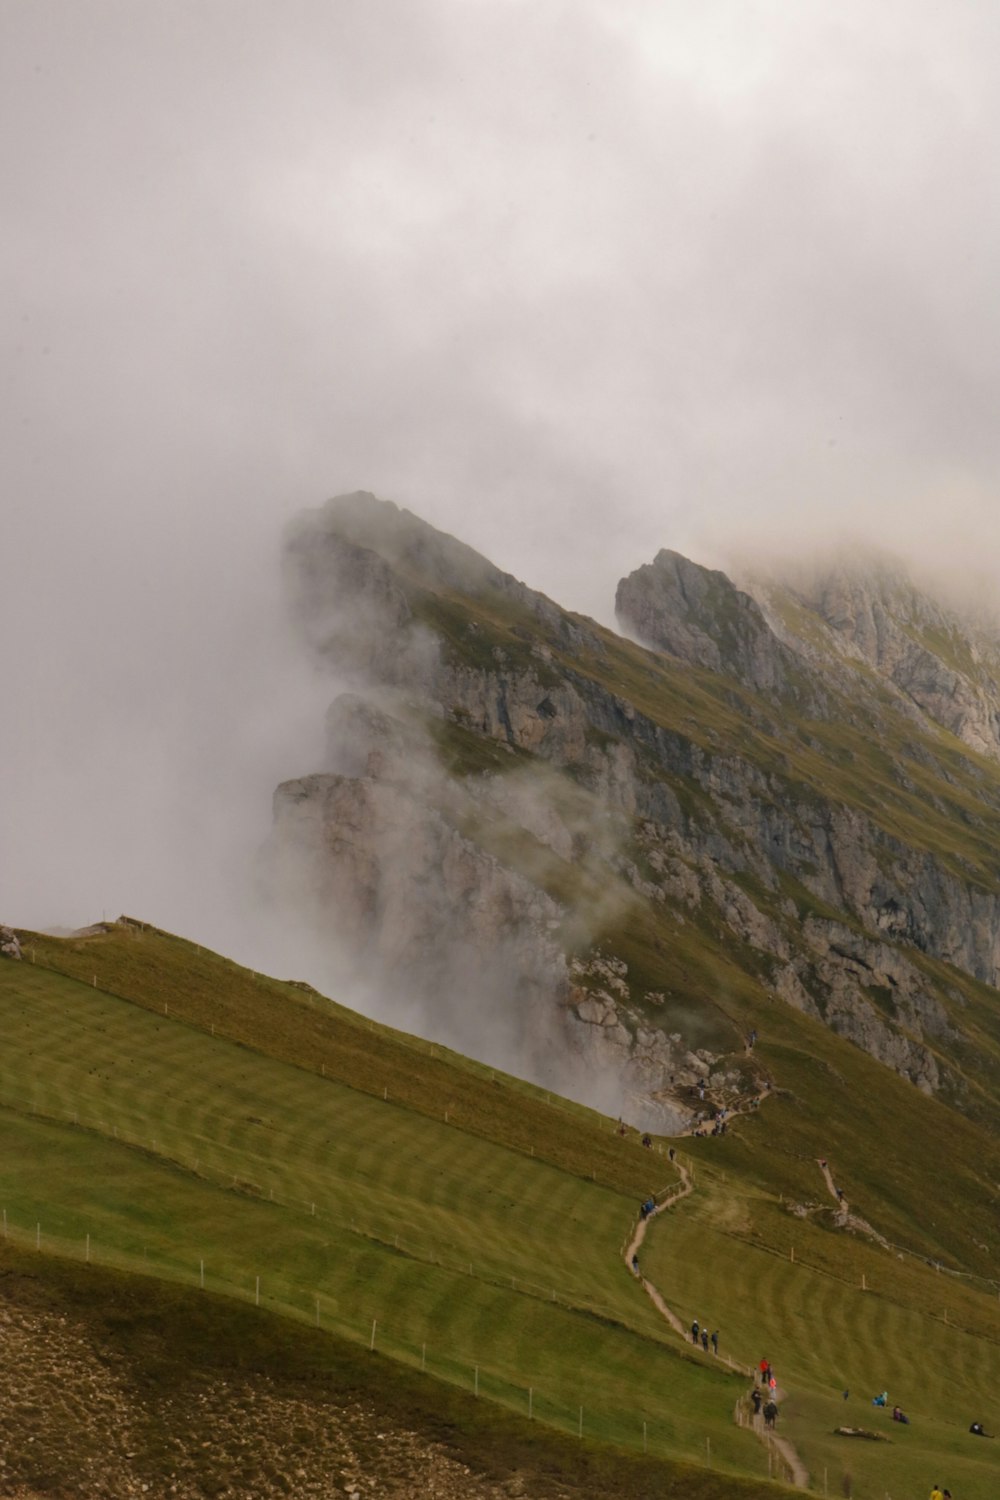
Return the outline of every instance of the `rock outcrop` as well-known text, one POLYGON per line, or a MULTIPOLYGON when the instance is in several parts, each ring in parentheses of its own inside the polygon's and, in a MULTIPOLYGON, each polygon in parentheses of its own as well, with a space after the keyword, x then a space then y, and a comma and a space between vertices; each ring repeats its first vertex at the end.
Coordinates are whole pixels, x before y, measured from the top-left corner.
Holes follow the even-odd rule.
POLYGON ((706 569, 669 550, 660 550, 652 564, 643 565, 617 584, 616 615, 625 628, 644 642, 691 664, 730 674, 764 692, 779 692, 789 688, 788 654, 771 629, 753 598, 740 590, 720 571, 706 569))
POLYGON ((0 926, 0 955, 18 961, 22 959, 22 951, 18 937, 14 930, 6 926, 0 926))

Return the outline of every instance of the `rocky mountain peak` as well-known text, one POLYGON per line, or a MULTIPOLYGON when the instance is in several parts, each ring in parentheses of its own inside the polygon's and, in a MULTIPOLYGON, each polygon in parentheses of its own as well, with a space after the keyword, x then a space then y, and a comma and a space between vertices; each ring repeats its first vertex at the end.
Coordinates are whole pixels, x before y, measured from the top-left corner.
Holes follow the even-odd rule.
POLYGON ((789 580, 755 581, 747 584, 775 633, 802 657, 827 674, 831 672, 852 695, 870 694, 873 679, 896 696, 902 707, 949 731, 977 752, 1000 757, 1000 638, 994 625, 971 610, 964 612, 926 589, 917 586, 903 565, 892 561, 860 558, 849 563, 841 560, 801 573, 789 580), (845 678, 842 668, 854 669, 845 678))
POLYGON ((737 588, 723 572, 702 567, 674 551, 661 550, 652 563, 641 566, 619 583, 616 594, 616 617, 622 625, 640 640, 694 665, 736 676, 749 685, 767 692, 780 692, 787 684, 786 654, 753 597, 737 588))

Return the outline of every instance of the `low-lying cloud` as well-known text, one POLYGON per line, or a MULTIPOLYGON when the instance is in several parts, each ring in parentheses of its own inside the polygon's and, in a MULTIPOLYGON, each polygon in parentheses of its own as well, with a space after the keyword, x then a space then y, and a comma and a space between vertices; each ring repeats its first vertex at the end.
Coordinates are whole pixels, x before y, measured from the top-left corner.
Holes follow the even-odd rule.
POLYGON ((124 908, 249 957, 261 931, 241 903, 252 850, 267 832, 273 784, 316 767, 328 691, 285 637, 276 563, 283 522, 300 508, 359 485, 400 501, 562 602, 611 622, 616 580, 666 544, 713 564, 865 538, 917 562, 994 583, 999 531, 995 268, 1000 235, 993 181, 999 105, 993 77, 1000 13, 986 2, 791 5, 707 0, 699 6, 365 0, 244 9, 163 0, 7 0, 0 53, 0 179, 6 216, 0 275, 9 316, 0 422, 2 580, 0 590, 0 919, 73 925, 124 908))

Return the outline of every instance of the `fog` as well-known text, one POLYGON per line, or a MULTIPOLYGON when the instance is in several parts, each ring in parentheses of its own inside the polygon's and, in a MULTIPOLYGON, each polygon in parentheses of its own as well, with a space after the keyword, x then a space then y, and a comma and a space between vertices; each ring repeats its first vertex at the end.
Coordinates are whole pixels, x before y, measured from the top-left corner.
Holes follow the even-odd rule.
POLYGON ((330 682, 317 679, 284 624, 277 565, 282 526, 299 508, 360 486, 402 503, 564 603, 610 622, 617 578, 668 545, 712 564, 868 541, 955 577, 994 575, 998 536, 998 200, 993 187, 1000 11, 992 3, 700 0, 700 4, 525 0, 142 0, 6 0, 0 10, 0 270, 4 301, 0 621, 0 921, 76 925, 126 910, 259 963, 288 966, 248 893, 276 782, 317 768, 330 682))

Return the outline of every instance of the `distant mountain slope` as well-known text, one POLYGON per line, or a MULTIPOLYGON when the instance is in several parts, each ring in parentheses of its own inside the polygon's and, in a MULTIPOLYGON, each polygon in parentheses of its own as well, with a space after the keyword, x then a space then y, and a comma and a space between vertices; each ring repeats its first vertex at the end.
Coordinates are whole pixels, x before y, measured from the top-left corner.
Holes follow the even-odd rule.
MULTIPOLYGON (((272 863, 276 885, 406 997, 417 1025, 567 1092, 670 1128, 757 1085, 758 1069, 744 1037, 767 1019, 775 998, 827 1025, 918 1086, 988 1123, 1000 1120, 1000 867, 1000 763, 966 747, 905 695, 887 667, 900 659, 884 648, 885 676, 850 643, 825 649, 836 629, 799 598, 798 632, 774 630, 779 601, 790 619, 792 594, 769 593, 762 607, 724 578, 668 553, 621 585, 618 604, 630 629, 659 640, 647 650, 559 607, 404 510, 359 493, 302 516, 290 532, 286 560, 293 607, 313 652, 353 688, 331 707, 327 764, 277 790, 272 863)), ((935 641, 945 616, 909 602, 906 626, 935 641)), ((976 690, 988 694, 985 664, 976 690)))

